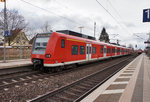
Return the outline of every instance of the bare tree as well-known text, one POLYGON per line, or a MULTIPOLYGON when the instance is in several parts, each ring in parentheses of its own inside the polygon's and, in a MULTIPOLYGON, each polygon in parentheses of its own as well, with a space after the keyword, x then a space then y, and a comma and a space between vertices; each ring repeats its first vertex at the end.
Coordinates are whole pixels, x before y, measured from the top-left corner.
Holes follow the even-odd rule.
POLYGON ((29 40, 30 40, 30 44, 34 43, 33 42, 34 37, 39 33, 46 33, 53 32, 52 29, 52 28, 48 21, 46 21, 43 25, 42 24, 38 30, 37 27, 33 27, 32 25, 32 28, 29 28, 26 35, 29 40))
MULTIPOLYGON (((8 10, 7 8, 6 13, 6 25, 7 29, 11 30, 20 29, 25 29, 26 28, 28 24, 25 20, 25 19, 22 15, 17 12, 19 11, 14 9, 12 10, 8 10)), ((3 9, 0 13, 0 30, 1 32, 4 28, 4 11, 3 9)))
MULTIPOLYGON (((13 9, 14 10, 8 10, 7 8, 6 13, 6 29, 10 30, 14 30, 19 29, 23 30, 27 27, 28 23, 26 22, 24 17, 20 14, 19 14, 17 10, 13 9)), ((3 9, 0 13, 0 35, 4 34, 3 33, 4 27, 4 11, 3 9)), ((7 40, 10 47, 10 38, 12 37, 7 37, 7 40)))
POLYGON ((41 28, 41 31, 45 33, 50 32, 52 32, 52 28, 48 21, 47 20, 41 28))
POLYGON ((133 49, 134 48, 132 44, 130 44, 129 43, 128 48, 132 48, 133 49))

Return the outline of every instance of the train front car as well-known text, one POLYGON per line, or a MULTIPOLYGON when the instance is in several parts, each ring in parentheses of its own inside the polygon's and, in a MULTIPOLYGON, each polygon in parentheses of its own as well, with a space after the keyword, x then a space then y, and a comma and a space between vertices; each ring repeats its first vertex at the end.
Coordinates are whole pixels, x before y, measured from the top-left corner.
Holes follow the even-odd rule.
POLYGON ((37 34, 35 38, 34 37, 34 41, 32 46, 31 59, 32 63, 33 61, 34 69, 42 69, 43 71, 43 67, 44 59, 47 57, 51 57, 50 53, 49 55, 46 54, 45 56, 45 52, 47 48, 47 45, 50 39, 50 37, 52 33, 40 33, 42 34, 37 34))

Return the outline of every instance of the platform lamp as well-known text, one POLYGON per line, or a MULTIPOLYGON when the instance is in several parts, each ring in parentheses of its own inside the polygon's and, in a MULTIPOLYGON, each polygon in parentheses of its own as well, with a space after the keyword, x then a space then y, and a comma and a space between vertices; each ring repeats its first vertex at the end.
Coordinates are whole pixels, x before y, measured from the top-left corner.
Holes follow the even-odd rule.
POLYGON ((85 27, 81 26, 77 28, 81 29, 80 30, 80 33, 82 33, 82 29, 85 27))

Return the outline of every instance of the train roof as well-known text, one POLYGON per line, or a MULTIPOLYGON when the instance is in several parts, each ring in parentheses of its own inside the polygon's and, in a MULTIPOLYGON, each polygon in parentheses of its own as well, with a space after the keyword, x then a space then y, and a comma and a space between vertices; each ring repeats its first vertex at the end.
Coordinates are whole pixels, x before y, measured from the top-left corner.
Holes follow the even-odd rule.
POLYGON ((73 31, 67 30, 60 30, 55 32, 63 34, 67 36, 68 35, 72 35, 67 37, 75 36, 78 40, 84 40, 86 42, 91 42, 96 44, 100 44, 99 43, 103 45, 106 45, 116 47, 124 48, 131 49, 126 47, 121 46, 108 43, 101 42, 96 40, 94 37, 88 36, 84 34, 78 33, 73 31), (87 40, 86 41, 86 39, 87 39, 87 40))
POLYGON ((55 32, 58 32, 66 34, 75 36, 88 39, 92 40, 96 40, 95 37, 90 36, 76 32, 69 30, 59 30, 55 32))

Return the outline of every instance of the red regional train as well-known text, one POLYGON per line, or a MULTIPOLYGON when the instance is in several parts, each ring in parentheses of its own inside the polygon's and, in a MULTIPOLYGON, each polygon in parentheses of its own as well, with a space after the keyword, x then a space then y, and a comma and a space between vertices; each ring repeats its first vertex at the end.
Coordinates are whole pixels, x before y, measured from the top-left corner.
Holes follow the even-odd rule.
POLYGON ((31 60, 33 63, 35 69, 37 68, 48 69, 50 70, 55 68, 60 68, 63 66, 76 64, 87 63, 91 61, 94 61, 108 58, 121 56, 130 54, 132 49, 124 47, 106 43, 96 41, 94 37, 89 36, 71 31, 67 30, 62 30, 60 31, 49 33, 37 34, 34 40, 32 48, 31 56, 31 60))
POLYGON ((142 49, 138 49, 137 53, 138 51, 138 54, 140 54, 144 51, 142 49))

